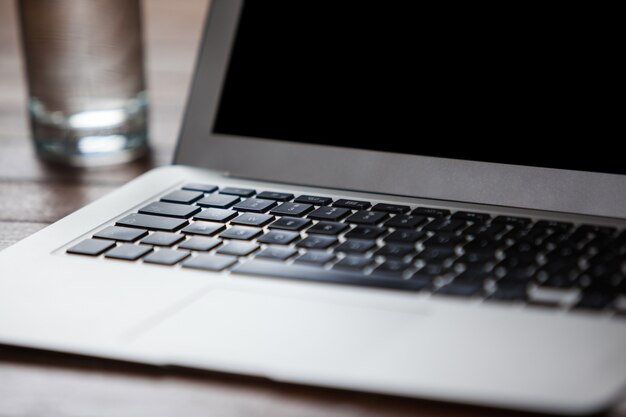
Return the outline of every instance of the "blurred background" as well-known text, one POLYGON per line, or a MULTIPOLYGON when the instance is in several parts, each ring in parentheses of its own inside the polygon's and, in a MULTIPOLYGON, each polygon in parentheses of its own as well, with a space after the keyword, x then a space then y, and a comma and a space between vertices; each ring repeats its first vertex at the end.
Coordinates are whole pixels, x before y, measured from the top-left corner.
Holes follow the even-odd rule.
POLYGON ((143 12, 145 63, 150 103, 149 136, 151 152, 147 158, 129 164, 80 170, 46 163, 36 159, 28 125, 26 81, 19 35, 16 0, 0 0, 0 109, 0 249, 12 244, 105 194, 150 168, 171 162, 192 73, 201 30, 209 0, 186 0, 182 1, 154 0, 143 1, 143 12))

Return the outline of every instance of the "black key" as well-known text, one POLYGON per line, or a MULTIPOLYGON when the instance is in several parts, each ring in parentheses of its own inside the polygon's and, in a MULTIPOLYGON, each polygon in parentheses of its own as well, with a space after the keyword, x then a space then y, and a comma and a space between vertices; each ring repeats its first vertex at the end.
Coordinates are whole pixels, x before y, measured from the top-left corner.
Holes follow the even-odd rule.
POLYGON ((149 233, 145 230, 131 228, 116 226, 110 226, 94 234, 94 237, 104 239, 114 240, 126 242, 133 242, 142 237, 146 236, 149 233))
POLYGON ((257 198, 262 199, 266 199, 285 202, 285 201, 289 201, 293 199, 295 195, 287 193, 265 191, 258 194, 257 193, 257 198))
POLYGON ((374 263, 373 259, 368 257, 353 255, 349 255, 342 259, 332 267, 336 269, 341 269, 362 270, 367 267, 374 263))
POLYGON ((518 253, 512 253, 508 255, 499 263, 497 267, 504 270, 509 271, 521 268, 527 268, 531 267, 536 269, 535 266, 537 259, 537 254, 534 252, 520 252, 518 253))
POLYGON ((581 261, 580 266, 586 268, 591 268, 598 265, 604 265, 608 263, 611 263, 616 260, 619 261, 619 252, 610 249, 605 251, 599 252, 592 256, 585 256, 581 261))
POLYGON ((309 226, 313 222, 308 219, 303 219, 295 217, 284 217, 276 220, 276 221, 269 225, 269 229, 278 229, 299 231, 309 226))
POLYGON ((386 229, 380 227, 370 226, 358 226, 353 229, 346 234, 346 238, 368 239, 372 239, 374 240, 386 233, 386 229))
POLYGON ((365 201, 355 200, 343 199, 339 199, 333 203, 333 207, 340 207, 349 209, 354 210, 364 210, 370 207, 372 203, 365 201))
POLYGON ((602 234, 612 235, 616 231, 615 227, 606 226, 590 225, 586 224, 578 227, 577 230, 580 233, 595 234, 593 235, 602 234))
POLYGON ((411 263, 397 260, 387 260, 373 271, 373 275, 380 275, 395 276, 401 278, 403 275, 412 265, 411 263))
POLYGON ((338 235, 349 227, 346 223, 333 222, 321 221, 309 229, 306 233, 315 234, 338 235))
POLYGON ((234 187, 225 187, 219 191, 220 193, 221 194, 234 195, 242 197, 252 197, 256 192, 255 190, 251 189, 240 188, 234 187))
POLYGON ((570 288, 576 285, 580 273, 575 268, 575 263, 561 264, 554 263, 545 265, 537 272, 537 280, 543 287, 558 288, 570 288))
POLYGON ((397 214, 402 214, 410 211, 410 206, 381 203, 377 203, 372 209, 372 211, 384 212, 388 213, 397 214))
POLYGON ((472 296, 483 292, 484 285, 482 280, 468 279, 460 279, 456 278, 452 283, 438 289, 435 294, 451 295, 458 296, 472 296))
POLYGON ((464 236, 477 236, 493 238, 504 233, 507 229, 505 224, 499 224, 493 223, 489 224, 481 223, 474 223, 463 231, 464 236))
POLYGON ((275 217, 270 215, 265 214, 249 213, 244 213, 239 216, 231 221, 232 224, 242 225, 253 226, 261 227, 271 222, 275 217))
POLYGON ((376 252, 375 256, 382 256, 386 258, 402 258, 410 255, 413 256, 416 252, 415 248, 413 245, 389 243, 384 246, 376 252))
POLYGON ((183 233, 201 235, 210 236, 220 232, 226 228, 223 224, 216 223, 197 221, 184 228, 182 231, 183 233))
POLYGON ((233 210, 213 208, 208 208, 194 216, 194 219, 199 220, 218 222, 224 223, 236 217, 239 213, 233 210))
POLYGON ((579 309, 596 310, 601 310, 607 307, 615 298, 615 294, 606 292, 594 291, 589 292, 585 291, 582 295, 581 299, 575 307, 579 309))
POLYGON ((397 215, 392 218, 385 223, 385 226, 389 227, 398 228, 415 228, 426 221, 426 217, 419 215, 397 215))
POLYGON ((440 232, 454 232, 462 228, 466 225, 465 221, 457 219, 438 218, 434 220, 430 223, 424 226, 423 230, 427 231, 440 232))
POLYGON ((450 214, 450 210, 433 208, 425 207, 418 207, 410 214, 414 215, 435 218, 445 217, 450 214))
POLYGON ((335 259, 335 255, 329 252, 318 250, 308 250, 302 255, 296 259, 296 262, 303 263, 322 265, 327 263, 335 259))
POLYGON ((160 249, 160 250, 153 252, 146 256, 143 260, 146 263, 158 264, 163 265, 173 265, 188 257, 191 252, 183 250, 167 249, 160 249))
POLYGON ((205 195, 201 192, 185 190, 177 190, 172 192, 171 192, 161 198, 161 201, 165 202, 183 204, 191 204, 204 196, 205 195))
POLYGON ((442 261, 450 258, 455 256, 455 252, 454 248, 450 247, 436 247, 428 248, 428 247, 421 251, 418 255, 419 258, 428 261, 442 261))
POLYGON ((197 256, 188 258, 182 263, 183 267, 196 269, 200 269, 212 271, 221 271, 231 266, 237 262, 237 258, 223 255, 215 255, 201 254, 197 256))
POLYGON ((331 207, 321 207, 310 213, 308 217, 311 219, 320 220, 324 220, 337 221, 345 217, 351 213, 351 211, 345 208, 331 207))
POLYGON ((286 202, 275 208, 271 210, 270 214, 284 216, 293 216, 300 217, 312 211, 314 207, 311 204, 286 202))
POLYGON ((194 236, 189 239, 185 241, 178 245, 179 248, 197 251, 208 251, 213 249, 221 244, 220 239, 201 236, 194 236))
POLYGON ((492 217, 488 214, 484 213, 471 212, 465 211, 458 211, 453 214, 452 217, 454 219, 469 221, 476 222, 484 222, 490 219, 492 217))
POLYGON ((536 222, 534 226, 540 228, 552 229, 556 231, 565 232, 569 230, 573 227, 573 223, 555 221, 541 220, 536 222))
POLYGON ((471 252, 486 252, 495 253, 503 244, 503 242, 486 238, 477 238, 467 243, 464 247, 464 250, 466 253, 471 252))
POLYGON ((218 187, 214 185, 204 184, 195 183, 191 183, 183 186, 182 189, 187 190, 198 191, 206 193, 211 193, 217 190, 219 188, 218 187))
POLYGON ((209 207, 220 208, 224 209, 230 207, 239 201, 239 198, 236 196, 223 195, 219 194, 215 194, 206 197, 200 200, 195 204, 205 207, 209 207))
POLYGON ((413 244, 417 242, 423 238, 426 237, 426 233, 421 231, 407 230, 396 230, 387 236, 385 239, 386 242, 405 243, 409 243, 413 244))
POLYGON ((282 261, 287 259, 293 256, 298 253, 295 249, 287 247, 281 246, 268 246, 256 255, 256 258, 262 258, 282 261))
POLYGON ((584 286, 595 288, 611 288, 618 287, 621 282, 626 285, 626 261, 619 259, 614 259, 605 263, 595 264, 591 264, 585 272, 579 275, 579 282, 584 286))
POLYGON ((523 240, 516 243, 508 248, 504 251, 506 255, 510 255, 517 256, 521 254, 532 254, 536 256, 537 252, 537 247, 534 243, 523 240))
POLYGON ((286 245, 291 243, 300 237, 300 235, 298 232, 277 230, 272 230, 267 233, 256 240, 260 243, 286 245))
POLYGON ((418 272, 420 275, 427 276, 434 278, 439 277, 445 275, 449 273, 451 269, 445 266, 443 262, 429 262, 422 267, 418 272))
POLYGON ((536 272, 536 268, 531 265, 527 266, 520 266, 518 267, 505 269, 501 275, 502 275, 500 282, 522 282, 526 283, 532 280, 536 272))
POLYGON ((594 251, 598 252, 606 250, 609 246, 613 244, 614 240, 611 236, 603 234, 599 234, 584 245, 584 249, 588 251, 594 251))
POLYGON ((512 216, 506 216, 502 215, 494 218, 492 223, 499 224, 504 224, 521 227, 524 227, 531 223, 531 218, 512 216))
POLYGON ((233 207, 234 210, 242 211, 247 212, 264 213, 278 204, 272 200, 266 200, 255 198, 249 198, 242 201, 233 207))
POLYGON ((241 241, 231 241, 220 247, 217 251, 218 254, 236 256, 246 256, 258 250, 260 246, 256 244, 251 242, 241 241))
POLYGON ((481 234, 485 234, 493 236, 507 230, 506 225, 502 224, 497 224, 489 223, 491 224, 481 223, 474 223, 469 226, 463 231, 463 235, 467 237, 474 237, 481 234), (495 227, 497 228, 495 233, 489 233, 490 227, 495 227))
POLYGON ((581 244, 589 238, 589 234, 584 232, 575 231, 573 232, 556 232, 551 235, 545 239, 543 243, 550 246, 557 247, 566 246, 575 247, 581 244))
POLYGON ((334 251, 340 252, 355 253, 364 253, 376 247, 375 241, 370 240, 366 240, 348 239, 339 245, 334 251))
MULTIPOLYGON (((596 291, 601 292, 618 293, 620 289, 620 284, 622 286, 626 285, 626 281, 619 273, 614 273, 602 274, 598 276, 588 271, 580 275, 577 284, 584 289, 585 292, 594 292, 596 291)), ((598 266, 602 268, 604 266, 598 266)))
POLYGON ((622 255, 626 254, 626 229, 625 229, 616 237, 613 243, 615 250, 619 250, 622 255))
POLYGON ((533 278, 537 270, 537 268, 534 263, 534 258, 529 260, 525 254, 524 256, 507 257, 493 269, 495 273, 504 280, 517 281, 517 280, 528 281, 533 278))
POLYGON ((298 243, 297 246, 308 249, 326 249, 338 242, 335 237, 319 235, 313 235, 307 237, 303 240, 298 243))
POLYGON ((459 236, 451 233, 437 233, 428 239, 423 243, 425 247, 439 247, 443 246, 448 247, 454 247, 466 242, 463 236, 459 236))
POLYGON ((300 203, 309 204, 317 206, 325 206, 331 204, 333 200, 332 199, 328 197, 324 197, 307 195, 298 196, 295 200, 296 203, 300 203))
POLYGON ((495 260, 495 252, 473 252, 469 253, 466 253, 459 258, 455 262, 458 264, 481 264, 495 260))
POLYGON ((478 281, 483 282, 485 279, 493 277, 486 264, 473 264, 466 266, 465 270, 458 275, 454 280, 457 282, 469 282, 478 281))
POLYGON ((140 242, 143 244, 148 244, 156 246, 171 246, 179 242, 185 238, 185 236, 181 234, 168 232, 155 232, 145 238, 140 242))
POLYGON ((428 288, 432 287, 433 277, 428 275, 425 275, 418 271, 411 276, 408 281, 412 284, 415 290, 419 290, 428 288))
POLYGON ((539 259, 543 265, 540 271, 538 278, 543 279, 548 275, 555 274, 570 270, 574 268, 578 265, 578 259, 581 252, 574 248, 567 246, 557 248, 546 255, 536 256, 536 259, 539 259))
POLYGON ((220 237, 228 239, 249 240, 254 238, 258 236, 262 233, 262 229, 255 228, 249 227, 237 226, 233 226, 219 235, 220 237))
POLYGON ((536 277, 542 287, 557 288, 570 288, 576 285, 577 279, 580 274, 578 271, 572 271, 564 270, 549 274, 545 274, 545 270, 539 270, 536 277))
MULTIPOLYGON (((505 239, 514 242, 523 240, 535 244, 542 240, 550 233, 549 229, 533 227, 529 229, 522 227, 518 227, 516 226, 502 236, 505 239)), ((490 225, 494 227, 494 224, 490 225)), ((464 230, 464 234, 466 233, 464 230)))
POLYGON ((351 223, 369 225, 374 225, 379 223, 389 217, 388 213, 382 212, 370 211, 362 210, 356 212, 346 219, 346 222, 351 223))
POLYGON ((201 210, 199 207, 187 205, 161 202, 153 202, 144 207, 139 210, 139 213, 160 216, 180 218, 188 218, 201 210))
POLYGON ((116 225, 162 231, 175 231, 181 227, 187 225, 188 221, 184 219, 180 219, 158 216, 133 213, 117 221, 116 225))
POLYGON ((293 264, 289 265, 268 261, 256 260, 245 261, 231 271, 236 274, 282 278, 332 283, 375 287, 384 288, 410 290, 416 291, 423 288, 423 284, 417 281, 398 279, 392 279, 378 278, 370 276, 365 276, 359 272, 335 269, 329 271, 319 267, 300 264, 293 264))
POLYGON ((521 281, 498 281, 496 284, 496 290, 487 298, 490 300, 516 301, 514 300, 525 301, 527 298, 527 289, 528 283, 521 281))
POLYGON ((91 256, 97 256, 111 248, 115 247, 115 243, 114 241, 98 239, 87 239, 67 249, 67 253, 74 254, 86 255, 91 256))
POLYGON ((138 259, 147 253, 152 251, 154 249, 150 246, 144 245, 137 245, 125 243, 110 250, 105 254, 105 258, 110 258, 124 260, 128 260, 133 261, 138 259))

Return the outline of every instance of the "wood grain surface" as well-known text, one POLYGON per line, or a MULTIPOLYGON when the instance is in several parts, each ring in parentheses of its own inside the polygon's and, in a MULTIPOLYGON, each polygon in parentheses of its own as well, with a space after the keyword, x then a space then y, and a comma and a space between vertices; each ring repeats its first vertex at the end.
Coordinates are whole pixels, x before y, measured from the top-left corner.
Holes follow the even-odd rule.
MULTIPOLYGON (((337 416, 521 416, 526 414, 506 411, 275 383, 254 379, 185 370, 165 369, 0 345, 0 417, 72 416, 262 416, 267 417, 294 416, 328 417, 337 416)), ((148 82, 151 102, 150 137, 152 154, 143 160, 122 166, 89 170, 75 170, 47 164, 37 160, 32 150, 27 126, 25 81, 18 39, 14 0, 0 0, 0 249, 12 244, 105 194, 150 168, 168 163, 171 159, 188 89, 203 18, 208 4, 206 0, 145 0, 144 16, 148 82)), ((613 416, 626 416, 626 405, 619 405, 607 414, 613 416)))

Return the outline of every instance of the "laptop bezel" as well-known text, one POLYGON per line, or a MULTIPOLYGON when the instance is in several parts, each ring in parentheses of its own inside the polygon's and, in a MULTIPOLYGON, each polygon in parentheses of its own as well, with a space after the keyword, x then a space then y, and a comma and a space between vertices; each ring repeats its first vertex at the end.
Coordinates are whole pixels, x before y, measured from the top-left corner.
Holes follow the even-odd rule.
POLYGON ((411 155, 255 138, 249 138, 213 133, 212 129, 228 64, 243 0, 213 0, 204 27, 201 45, 174 161, 177 164, 221 170, 232 176, 296 184, 455 201, 622 218, 626 218, 626 175, 621 175, 501 164, 411 155))

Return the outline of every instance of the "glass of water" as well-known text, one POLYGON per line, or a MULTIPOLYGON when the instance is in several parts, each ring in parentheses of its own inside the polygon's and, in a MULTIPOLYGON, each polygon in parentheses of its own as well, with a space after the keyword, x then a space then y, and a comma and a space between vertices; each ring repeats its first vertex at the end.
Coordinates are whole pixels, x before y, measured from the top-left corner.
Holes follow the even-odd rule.
POLYGON ((29 90, 29 111, 32 135, 38 155, 42 158, 75 166, 104 165, 125 162, 143 155, 147 149, 147 101, 145 84, 140 0, 19 0, 23 46, 29 90))

